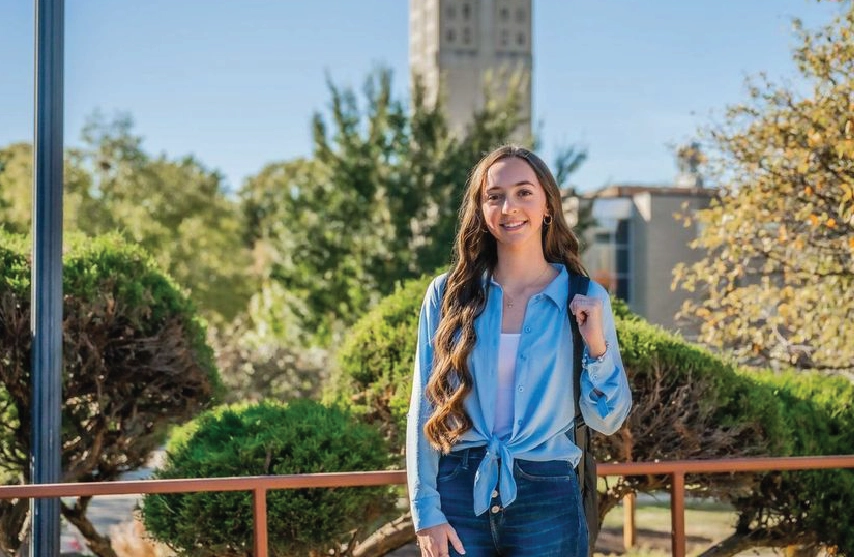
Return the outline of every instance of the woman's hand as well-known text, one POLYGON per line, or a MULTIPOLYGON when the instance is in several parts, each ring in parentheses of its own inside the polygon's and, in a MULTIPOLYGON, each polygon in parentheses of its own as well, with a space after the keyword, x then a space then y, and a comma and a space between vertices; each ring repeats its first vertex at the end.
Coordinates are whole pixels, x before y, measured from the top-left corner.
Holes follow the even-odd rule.
POLYGON ((578 323, 580 333, 593 359, 605 353, 607 347, 604 334, 603 301, 594 297, 576 294, 570 304, 570 308, 578 323))
POLYGON ((418 545, 420 549, 422 557, 448 557, 449 553, 449 544, 453 546, 456 551, 461 554, 465 554, 464 548, 455 530, 448 523, 444 523, 431 527, 422 529, 416 532, 418 545))

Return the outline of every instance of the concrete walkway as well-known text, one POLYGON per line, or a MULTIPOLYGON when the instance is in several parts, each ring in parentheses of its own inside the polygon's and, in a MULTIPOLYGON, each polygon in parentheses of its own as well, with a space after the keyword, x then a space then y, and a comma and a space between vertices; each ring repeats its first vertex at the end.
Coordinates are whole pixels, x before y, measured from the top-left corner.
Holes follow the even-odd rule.
MULTIPOLYGON (((91 502, 87 513, 88 517, 100 534, 110 534, 110 529, 132 521, 134 512, 142 497, 138 495, 111 495, 94 497, 91 502)), ((63 520, 61 527, 61 539, 60 550, 61 554, 75 554, 92 555, 87 549, 85 539, 74 527, 63 520)), ((122 475, 119 479, 128 481, 148 479, 155 468, 161 465, 165 454, 161 449, 154 452, 146 467, 122 475)), ((70 504, 74 503, 74 498, 64 499, 70 504)))

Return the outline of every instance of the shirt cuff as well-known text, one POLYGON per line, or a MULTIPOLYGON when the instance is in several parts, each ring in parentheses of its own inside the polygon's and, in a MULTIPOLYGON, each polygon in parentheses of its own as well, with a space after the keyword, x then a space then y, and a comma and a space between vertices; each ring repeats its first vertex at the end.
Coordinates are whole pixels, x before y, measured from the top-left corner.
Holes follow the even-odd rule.
POLYGON ((599 390, 600 383, 604 383, 610 374, 602 372, 610 372, 614 367, 612 355, 612 350, 609 343, 606 342, 606 351, 597 358, 591 358, 587 345, 584 346, 582 356, 582 368, 587 371, 589 377, 594 387, 599 390))
POLYGON ((412 516, 414 529, 416 532, 420 530, 448 522, 440 507, 440 496, 422 498, 412 502, 412 516))
POLYGON ((615 398, 619 389, 618 383, 613 376, 617 370, 610 346, 599 358, 590 358, 585 346, 583 356, 584 374, 590 386, 590 390, 587 395, 588 399, 595 407, 600 417, 605 418, 612 412, 615 398))

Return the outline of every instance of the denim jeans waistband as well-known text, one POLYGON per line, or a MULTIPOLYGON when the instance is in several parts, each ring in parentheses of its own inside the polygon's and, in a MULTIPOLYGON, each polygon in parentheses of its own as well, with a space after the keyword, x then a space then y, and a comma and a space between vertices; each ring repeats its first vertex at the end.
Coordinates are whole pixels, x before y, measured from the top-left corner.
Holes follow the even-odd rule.
POLYGON ((457 458, 462 460, 465 468, 470 463, 468 462, 479 463, 483 458, 487 452, 487 448, 484 444, 484 446, 473 447, 451 452, 443 457, 457 458))

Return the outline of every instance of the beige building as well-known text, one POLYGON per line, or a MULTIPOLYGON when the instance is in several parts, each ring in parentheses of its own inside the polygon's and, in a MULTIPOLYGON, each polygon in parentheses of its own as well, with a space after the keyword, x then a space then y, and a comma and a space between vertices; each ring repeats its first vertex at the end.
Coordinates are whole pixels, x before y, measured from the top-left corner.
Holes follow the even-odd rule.
POLYGON ((496 97, 505 95, 514 74, 520 77, 519 83, 523 120, 518 139, 529 137, 531 132, 532 9, 532 0, 410 0, 410 69, 413 79, 419 77, 425 87, 428 101, 434 102, 442 94, 452 131, 459 132, 465 127, 474 112, 484 108, 488 86, 496 97))
MULTIPOLYGON (((687 226, 674 215, 691 215, 698 210, 707 207, 718 190, 698 187, 613 185, 587 196, 586 201, 592 204, 592 214, 597 224, 586 231, 585 238, 588 247, 582 257, 585 265, 592 278, 626 301, 631 309, 649 321, 671 330, 681 329, 674 318, 689 293, 682 290, 671 291, 674 267, 681 262, 693 262, 700 258, 701 252, 693 250, 688 245, 697 235, 696 221, 687 226)), ((693 331, 682 329, 683 334, 690 337, 693 331)))
POLYGON ((690 293, 683 290, 671 290, 674 269, 678 263, 691 263, 700 259, 702 252, 689 248, 698 231, 696 220, 691 218, 687 227, 682 217, 691 217, 699 210, 706 208, 717 193, 717 188, 703 188, 703 178, 699 170, 705 159, 699 144, 694 142, 678 148, 676 160, 679 171, 673 185, 654 186, 638 185, 611 185, 584 197, 590 208, 595 225, 585 231, 586 250, 581 258, 591 276, 628 304, 633 311, 653 323, 690 337, 696 332, 677 322, 675 316, 690 293))

